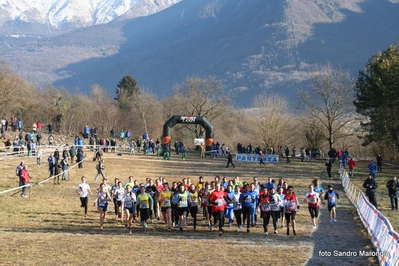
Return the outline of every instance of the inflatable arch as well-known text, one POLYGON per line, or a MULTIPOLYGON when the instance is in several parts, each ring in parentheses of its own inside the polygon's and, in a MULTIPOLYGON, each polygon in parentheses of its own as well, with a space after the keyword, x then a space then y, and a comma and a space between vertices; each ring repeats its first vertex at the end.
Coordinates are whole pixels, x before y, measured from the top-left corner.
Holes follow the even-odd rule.
POLYGON ((171 136, 170 132, 172 127, 178 123, 187 124, 200 124, 205 130, 206 138, 205 140, 206 150, 210 150, 214 140, 213 126, 212 125, 205 117, 201 116, 192 116, 174 115, 164 124, 163 129, 162 144, 165 145, 169 144, 170 140, 171 140, 171 136))

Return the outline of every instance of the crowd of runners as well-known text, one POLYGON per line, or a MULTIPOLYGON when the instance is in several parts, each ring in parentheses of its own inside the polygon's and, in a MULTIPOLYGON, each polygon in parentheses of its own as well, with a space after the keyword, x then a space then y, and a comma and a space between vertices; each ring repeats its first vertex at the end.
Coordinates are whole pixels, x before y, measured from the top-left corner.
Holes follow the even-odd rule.
MULTIPOLYGON (((317 220, 322 199, 326 201, 330 216, 330 222, 337 222, 335 208, 340 196, 333 189, 332 185, 328 186, 328 191, 324 191, 316 178, 304 197, 300 197, 294 192, 294 188, 281 178, 277 185, 270 177, 267 183, 261 184, 255 176, 252 183, 241 182, 237 176, 231 180, 217 176, 210 182, 205 182, 201 175, 196 185, 189 179, 185 178, 180 182, 174 182, 168 183, 163 177, 154 180, 147 178, 145 183, 140 183, 130 175, 125 185, 117 177, 112 186, 108 184, 105 177, 94 193, 97 197, 93 203, 100 215, 100 230, 103 231, 106 215, 113 204, 114 217, 123 224, 127 231, 131 234, 133 223, 137 223, 141 226, 143 231, 147 230, 149 224, 156 220, 165 224, 165 229, 170 233, 174 227, 184 233, 188 230, 188 219, 192 229, 196 231, 198 224, 198 213, 202 213, 202 218, 206 223, 210 231, 217 230, 221 237, 225 226, 237 226, 236 232, 246 231, 248 234, 255 225, 262 224, 265 237, 269 234, 268 225, 272 224, 274 234, 278 234, 278 230, 285 228, 287 235, 297 235, 295 218, 297 211, 300 207, 299 201, 307 202, 313 228, 317 226, 317 220)), ((89 202, 89 194, 93 194, 83 176, 82 181, 77 188, 77 193, 80 197, 81 205, 84 209, 85 217, 87 217, 89 202)))

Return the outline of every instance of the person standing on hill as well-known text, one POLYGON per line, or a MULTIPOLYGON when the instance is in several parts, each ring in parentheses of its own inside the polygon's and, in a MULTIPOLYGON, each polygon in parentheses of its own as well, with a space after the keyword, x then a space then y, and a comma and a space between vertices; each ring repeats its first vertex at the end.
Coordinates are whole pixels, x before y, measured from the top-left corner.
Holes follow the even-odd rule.
POLYGON ((393 176, 393 178, 387 182, 387 186, 389 194, 391 205, 391 210, 395 210, 394 209, 398 210, 398 206, 399 188, 399 181, 397 181, 397 177, 395 176, 393 176))
POLYGON ((185 160, 187 155, 186 152, 186 148, 184 143, 182 143, 181 146, 182 160, 185 160))
POLYGON ((227 164, 226 168, 230 167, 229 166, 230 163, 233 167, 234 169, 235 167, 235 166, 232 160, 232 155, 229 151, 227 158, 228 161, 227 164))
POLYGON ((262 151, 259 151, 260 161, 260 165, 263 165, 261 164, 265 165, 264 160, 264 155, 262 151))
POLYGON ((70 146, 72 147, 69 149, 69 154, 71 158, 71 163, 74 163, 74 158, 75 158, 77 154, 76 153, 76 148, 75 150, 74 146, 70 146))
POLYGON ((366 195, 368 198, 370 203, 375 206, 376 209, 378 209, 377 204, 376 194, 376 190, 378 187, 378 185, 375 180, 370 173, 365 181, 364 180, 363 187, 366 188, 366 195))
POLYGON ((327 159, 326 163, 325 164, 327 173, 329 178, 331 179, 332 177, 331 172, 332 166, 331 159, 327 159))
POLYGON ((377 170, 377 167, 373 160, 371 160, 368 166, 369 172, 371 176, 372 174, 372 178, 375 179, 377 170))
POLYGON ((382 159, 381 155, 378 155, 376 159, 377 161, 377 170, 378 172, 382 172, 382 163, 383 159, 382 159))
POLYGON ((79 147, 77 153, 77 158, 78 168, 83 168, 83 164, 84 154, 82 147, 79 147))
POLYGON ((22 168, 19 173, 20 179, 20 185, 23 186, 21 194, 21 197, 28 197, 26 193, 27 185, 29 185, 31 176, 30 176, 28 172, 28 168, 27 165, 23 164, 22 168))
POLYGON ((285 145, 284 151, 286 158, 286 162, 289 163, 290 163, 289 154, 289 148, 286 146, 285 145))

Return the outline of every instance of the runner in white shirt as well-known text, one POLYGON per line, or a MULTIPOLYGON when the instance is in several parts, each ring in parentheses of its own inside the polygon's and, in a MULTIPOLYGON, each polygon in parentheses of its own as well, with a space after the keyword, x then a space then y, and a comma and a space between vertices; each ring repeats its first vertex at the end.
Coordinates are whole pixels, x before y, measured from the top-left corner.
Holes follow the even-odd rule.
POLYGON ((123 223, 123 216, 122 203, 124 196, 125 191, 123 186, 122 182, 119 181, 118 184, 118 188, 114 191, 114 195, 116 199, 116 204, 117 208, 118 216, 119 217, 121 222, 123 223))
POLYGON ((136 194, 132 192, 132 189, 130 185, 128 185, 125 190, 127 191, 123 194, 122 205, 124 211, 126 215, 126 223, 125 227, 129 229, 129 234, 132 234, 132 228, 131 230, 132 222, 133 218, 134 219, 135 208, 136 200, 136 194))
POLYGON ((88 195, 89 191, 91 195, 91 193, 90 186, 86 183, 86 179, 83 175, 81 179, 82 183, 79 184, 76 191, 80 198, 81 203, 81 207, 84 208, 85 217, 87 217, 88 203, 88 195))

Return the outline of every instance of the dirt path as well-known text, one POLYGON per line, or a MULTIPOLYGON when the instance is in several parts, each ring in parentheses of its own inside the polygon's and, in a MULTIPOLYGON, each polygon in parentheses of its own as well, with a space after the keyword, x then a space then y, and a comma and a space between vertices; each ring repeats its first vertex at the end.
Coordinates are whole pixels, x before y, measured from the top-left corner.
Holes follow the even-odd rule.
POLYGON ((365 236, 366 232, 360 220, 357 215, 355 207, 350 202, 348 198, 346 197, 342 186, 338 180, 334 180, 331 182, 322 182, 323 189, 330 183, 334 184, 334 188, 338 193, 340 197, 340 201, 337 207, 337 223, 330 223, 328 211, 326 204, 322 206, 318 227, 315 232, 312 233, 311 238, 314 245, 313 253, 306 265, 363 265, 378 265, 378 259, 375 257, 368 257, 360 255, 362 251, 375 251, 372 247, 371 242, 365 236))

